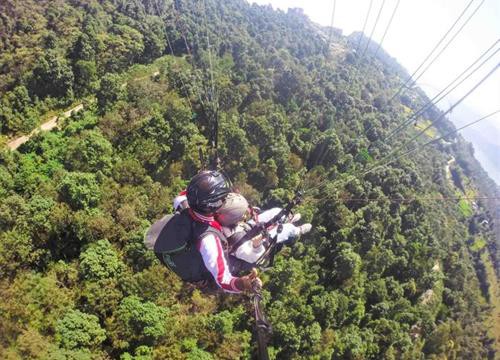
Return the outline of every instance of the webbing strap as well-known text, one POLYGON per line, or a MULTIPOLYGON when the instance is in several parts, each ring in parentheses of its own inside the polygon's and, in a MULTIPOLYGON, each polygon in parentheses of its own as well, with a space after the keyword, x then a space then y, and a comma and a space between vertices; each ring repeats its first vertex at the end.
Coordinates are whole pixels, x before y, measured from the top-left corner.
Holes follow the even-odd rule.
POLYGON ((269 360, 268 348, 267 344, 269 336, 272 334, 272 328, 267 319, 263 311, 262 305, 261 303, 262 299, 260 291, 253 294, 253 298, 254 310, 255 323, 257 335, 257 340, 259 356, 259 360, 269 360))

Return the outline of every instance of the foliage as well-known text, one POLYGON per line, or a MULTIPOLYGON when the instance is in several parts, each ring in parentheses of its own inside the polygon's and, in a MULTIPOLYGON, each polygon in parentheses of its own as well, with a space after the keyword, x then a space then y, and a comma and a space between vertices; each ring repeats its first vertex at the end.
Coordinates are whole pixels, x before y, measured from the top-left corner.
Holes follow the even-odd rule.
POLYGON ((62 178, 59 186, 59 190, 62 200, 69 204, 74 209, 86 209, 96 205, 100 198, 100 191, 94 174, 77 172, 68 172, 62 178))
POLYGON ((166 323, 168 312, 165 308, 160 307, 151 302, 143 302, 136 296, 131 296, 123 299, 116 312, 117 320, 112 334, 115 345, 120 348, 124 348, 128 347, 130 343, 139 343, 151 345, 155 344, 157 340, 166 334, 166 323))
POLYGON ((61 319, 57 322, 55 339, 61 346, 67 349, 90 348, 94 348, 100 345, 106 338, 105 330, 100 327, 97 316, 83 313, 77 310, 71 310, 61 319))
POLYGON ((100 132, 93 130, 88 130, 80 133, 79 139, 71 143, 68 148, 65 162, 67 167, 74 171, 78 171, 95 173, 99 171, 108 172, 112 165, 112 158, 113 150, 112 146, 100 132))
POLYGON ((55 52, 50 51, 47 52, 45 57, 41 58, 38 64, 34 67, 30 87, 33 95, 43 98, 50 96, 58 98, 71 98, 73 95, 72 89, 74 80, 74 76, 70 67, 64 59, 58 56, 55 52))
MULTIPOLYGON (((410 89, 391 99, 402 81, 410 76, 381 48, 375 58, 370 50, 362 61, 356 56, 357 34, 347 37, 312 24, 299 10, 277 11, 238 0, 218 1, 42 1, 8 1, 0 17, 0 132, 2 145, 8 137, 30 132, 41 120, 75 102, 84 102, 85 110, 59 123, 60 129, 34 136, 16 151, 0 150, 0 358, 89 359, 246 359, 255 356, 252 315, 243 296, 205 294, 182 283, 143 246, 143 234, 150 224, 171 210, 171 200, 203 165, 198 155, 213 156, 214 112, 218 104, 218 154, 225 170, 252 204, 265 208, 284 205, 299 186, 307 191, 298 211, 315 229, 278 255, 273 269, 263 274, 266 309, 275 331, 269 342, 274 359, 350 359, 491 358, 492 344, 482 319, 487 315, 493 283, 482 259, 498 257, 491 219, 498 205, 490 201, 441 200, 473 194, 489 198, 497 189, 474 159, 471 147, 458 136, 371 170, 372 166, 416 133, 409 128, 386 140, 387 134, 428 100, 420 89, 410 89), (456 159, 448 180, 445 169, 451 157, 456 159)), ((417 120, 428 123, 440 117, 438 108, 429 108, 417 120)), ((454 127, 444 119, 428 135, 447 132, 454 127)))
POLYGON ((105 75, 100 81, 100 85, 98 90, 96 94, 97 102, 99 107, 103 113, 112 108, 115 103, 124 97, 124 92, 121 81, 121 77, 116 74, 111 73, 105 75))
POLYGON ((81 253, 80 260, 80 271, 83 278, 87 280, 100 280, 118 276, 120 273, 123 265, 118 255, 110 243, 106 240, 100 240, 95 243, 91 244, 86 250, 81 253))

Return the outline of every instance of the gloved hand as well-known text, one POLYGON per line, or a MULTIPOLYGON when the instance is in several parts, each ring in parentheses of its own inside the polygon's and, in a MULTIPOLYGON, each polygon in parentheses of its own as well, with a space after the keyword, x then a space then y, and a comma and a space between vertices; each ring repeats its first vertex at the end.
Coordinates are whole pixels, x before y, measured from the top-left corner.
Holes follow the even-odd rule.
POLYGON ((257 269, 253 268, 250 274, 241 277, 237 279, 236 284, 237 288, 241 290, 246 292, 250 292, 259 291, 262 287, 262 282, 258 275, 257 269))

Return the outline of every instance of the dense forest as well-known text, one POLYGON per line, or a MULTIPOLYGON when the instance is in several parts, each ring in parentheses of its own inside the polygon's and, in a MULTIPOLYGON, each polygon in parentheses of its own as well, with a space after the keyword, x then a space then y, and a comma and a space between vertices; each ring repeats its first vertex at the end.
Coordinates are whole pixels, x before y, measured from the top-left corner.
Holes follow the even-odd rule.
POLYGON ((272 359, 495 359, 495 336, 499 337, 497 272, 500 267, 495 232, 498 202, 475 198, 498 196, 499 191, 474 158, 472 147, 457 133, 389 164, 373 165, 429 124, 435 122, 416 143, 423 143, 455 129, 435 106, 422 113, 415 123, 387 140, 388 133, 429 100, 417 87, 393 96, 408 74, 395 60, 372 42, 365 57, 356 52, 357 44, 369 41, 360 33, 345 37, 336 29, 320 28, 297 9, 284 12, 238 0, 217 1, 157 0, 1 0, 0 5, 0 298, 0 358, 5 359, 246 359, 256 357, 251 307, 246 295, 207 294, 178 280, 143 245, 143 233, 153 221, 172 211, 171 200, 202 166, 199 150, 209 156, 214 135, 214 118, 218 118, 218 151, 223 169, 252 204, 265 208, 286 203, 300 187, 306 194, 298 210, 314 227, 312 232, 280 253, 272 270, 263 273, 265 309, 274 330, 269 346, 272 359), (16 150, 6 147, 9 140, 32 131, 44 121, 79 103, 83 110, 59 121, 57 129, 38 133, 16 150))

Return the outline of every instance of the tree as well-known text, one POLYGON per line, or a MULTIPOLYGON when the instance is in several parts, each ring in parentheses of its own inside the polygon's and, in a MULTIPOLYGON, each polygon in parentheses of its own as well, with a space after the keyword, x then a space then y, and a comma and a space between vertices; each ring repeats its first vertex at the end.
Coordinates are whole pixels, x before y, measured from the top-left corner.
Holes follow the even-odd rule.
POLYGON ((23 191, 24 193, 33 195, 43 184, 47 184, 49 179, 45 170, 47 169, 42 158, 34 153, 29 153, 19 159, 16 174, 15 172, 14 183, 16 191, 23 191))
MULTIPOLYGON (((314 222, 314 231, 276 254, 274 268, 264 274, 263 298, 274 333, 270 340, 271 359, 350 359, 487 358, 492 346, 482 321, 489 313, 477 283, 491 265, 479 263, 478 247, 483 260, 494 259, 495 246, 491 228, 466 226, 468 202, 440 201, 462 192, 489 199, 497 188, 474 161, 472 148, 455 135, 455 142, 423 148, 386 166, 368 170, 398 146, 381 139, 429 99, 418 88, 405 89, 407 109, 397 98, 387 101, 408 74, 383 51, 364 62, 361 76, 354 51, 359 37, 345 37, 333 30, 329 44, 299 9, 282 12, 236 0, 176 1, 43 1, 7 1, 6 12, 0 11, 0 120, 3 146, 17 132, 28 131, 39 123, 41 114, 59 111, 71 89, 84 100, 85 110, 59 123, 60 129, 34 136, 15 152, 0 147, 0 358, 87 359, 246 359, 253 358, 252 315, 239 297, 206 294, 188 287, 156 259, 143 245, 144 229, 171 210, 170 200, 203 165, 198 150, 208 150, 214 129, 212 112, 216 101, 219 109, 219 152, 222 164, 243 194, 263 209, 286 203, 297 188, 304 189, 304 201, 296 210, 306 222, 314 222), (454 184, 444 177, 445 164, 455 156, 454 184), (432 288, 432 302, 424 305, 418 300, 432 288), (158 59, 167 50, 166 31, 173 49, 172 54, 158 59)), ((495 215, 495 202, 482 200, 474 211, 475 224, 495 215)), ((432 122, 443 113, 431 106, 422 116, 432 122)), ((416 129, 405 129, 397 134, 401 143, 413 136, 416 129)), ((437 128, 444 134, 454 127, 443 118, 437 128)))
POLYGON ((308 166, 312 167, 316 165, 322 165, 326 168, 330 168, 337 165, 341 156, 343 152, 341 144, 337 135, 333 130, 329 130, 324 133, 321 136, 318 140, 316 146, 309 156, 309 162, 308 166))
POLYGON ((348 297, 343 294, 339 291, 333 291, 331 292, 323 292, 320 294, 312 297, 312 305, 316 316, 323 328, 340 328, 347 319, 349 301, 348 297))
POLYGON ((71 68, 65 59, 59 56, 53 51, 48 51, 39 61, 33 70, 33 73, 30 84, 30 92, 39 97, 44 98, 50 96, 57 98, 62 98, 71 99, 73 95, 74 76, 71 68))
POLYGON ((85 312, 97 315, 100 319, 104 321, 110 317, 115 312, 124 296, 117 279, 115 278, 107 278, 102 280, 98 280, 86 281, 83 289, 81 293, 81 300, 83 304, 83 309, 85 312))
POLYGON ((27 89, 24 85, 18 85, 13 90, 5 93, 0 102, 0 133, 19 132, 30 132, 38 123, 38 114, 33 105, 27 89))
POLYGON ((13 181, 12 176, 5 166, 1 165, 0 166, 0 197, 1 199, 5 199, 14 186, 14 182, 13 181))
POLYGON ((97 85, 98 81, 96 65, 94 61, 78 60, 73 66, 73 71, 75 79, 74 86, 75 94, 80 97, 95 93, 97 89, 97 85))
POLYGON ((334 352, 332 358, 334 360, 346 359, 353 360, 370 358, 377 355, 378 348, 373 339, 373 335, 371 331, 367 329, 361 330, 354 326, 343 328, 339 334, 336 342, 335 343, 334 352))
POLYGON ((135 350, 135 355, 133 356, 131 355, 127 352, 123 354, 120 356, 120 360, 152 360, 153 358, 153 350, 151 347, 145 346, 138 346, 135 350))
POLYGON ((15 230, 0 233, 0 264, 3 264, 0 268, 0 278, 14 275, 19 269, 28 268, 39 261, 44 251, 35 248, 32 243, 30 238, 27 234, 21 233, 15 230))
POLYGON ((144 44, 143 35, 137 30, 127 25, 121 24, 115 24, 110 28, 111 32, 104 37, 104 41, 105 50, 99 54, 98 60, 99 62, 106 72, 120 72, 126 69, 126 67, 140 60, 141 56, 144 51, 144 44))
POLYGON ((146 19, 144 28, 142 32, 144 39, 144 46, 143 59, 146 63, 154 60, 162 55, 165 49, 167 44, 165 30, 165 26, 161 19, 157 17, 149 16, 146 19))
POLYGON ((93 173, 101 172, 108 173, 112 166, 113 147, 109 141, 97 130, 86 130, 81 133, 78 139, 70 144, 66 156, 66 160, 65 162, 69 169, 73 171, 79 171, 93 173))
POLYGON ((105 113, 105 112, 110 110, 116 102, 122 99, 125 95, 125 91, 122 85, 121 77, 118 74, 108 73, 101 78, 100 82, 100 86, 96 94, 98 107, 101 113, 105 113))
POLYGON ((160 307, 151 302, 143 302, 138 296, 130 296, 123 299, 118 308, 116 314, 116 318, 111 335, 114 344, 117 348, 126 349, 132 344, 154 345, 160 338, 166 334, 167 326, 166 328, 168 312, 165 308, 160 307))
POLYGON ((123 265, 118 255, 112 245, 106 240, 100 240, 92 244, 80 255, 80 272, 83 278, 87 280, 100 280, 115 277, 122 271, 123 265))
POLYGON ((61 286, 61 284, 54 274, 49 274, 43 275, 39 273, 31 272, 24 272, 17 275, 8 285, 4 282, 0 282, 0 289, 3 296, 3 300, 0 304, 0 311, 2 314, 2 322, 0 325, 0 329, 3 339, 8 341, 16 338, 19 333, 28 328, 36 330, 43 334, 53 334, 57 323, 69 310, 75 307, 74 296, 74 290, 61 286))
POLYGON ((96 56, 95 45, 90 36, 85 33, 80 34, 80 35, 75 43, 71 52, 71 58, 76 62, 81 60, 87 62, 94 61, 96 56))
POLYGON ((70 310, 64 317, 57 322, 55 338, 58 343, 65 348, 70 350, 75 349, 86 348, 93 349, 98 347, 106 338, 106 334, 105 330, 101 328, 98 319, 95 315, 87 314, 83 313, 78 310, 70 310))
POLYGON ((69 204, 74 209, 87 209, 96 206, 101 196, 98 183, 97 183, 95 175, 90 173, 72 172, 67 172, 62 178, 58 187, 59 193, 61 196, 62 200, 69 204))
POLYGON ((210 353, 199 348, 196 339, 192 339, 188 338, 190 339, 185 339, 182 343, 182 347, 185 352, 187 352, 187 359, 190 360, 213 360, 214 358, 210 353))
POLYGON ((21 333, 17 339, 18 351, 19 355, 23 358, 27 358, 46 357, 48 352, 47 344, 49 343, 49 339, 48 339, 42 335, 36 330, 32 328, 28 328, 21 333))
POLYGON ((348 243, 340 243, 338 253, 334 257, 332 263, 332 275, 335 281, 341 284, 345 284, 347 282, 354 283, 361 269, 361 265, 362 261, 359 255, 353 251, 351 245, 348 243))

